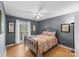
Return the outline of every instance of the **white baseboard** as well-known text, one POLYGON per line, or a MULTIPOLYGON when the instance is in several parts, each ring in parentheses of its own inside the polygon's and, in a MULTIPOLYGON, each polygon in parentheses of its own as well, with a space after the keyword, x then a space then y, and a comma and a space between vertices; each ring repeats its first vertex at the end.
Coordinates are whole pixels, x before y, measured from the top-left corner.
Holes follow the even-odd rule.
POLYGON ((12 46, 16 44, 8 44, 10 45, 6 45, 6 47, 12 46))
POLYGON ((5 46, 7 47, 15 45, 22 43, 24 42, 19 42, 21 43, 15 43, 7 45, 5 46))
POLYGON ((6 50, 5 48, 4 57, 6 57, 6 50))
POLYGON ((4 57, 6 57, 6 48, 12 46, 16 44, 21 44, 19 43, 16 43, 7 45, 6 46, 4 54, 4 57))
POLYGON ((69 47, 59 44, 60 46, 66 48, 70 50, 75 51, 75 50, 69 47))
MULTIPOLYGON (((59 44, 60 46, 70 50, 74 51, 76 50, 69 47, 62 45, 59 44)), ((75 51, 75 56, 77 56, 76 53, 75 51)))

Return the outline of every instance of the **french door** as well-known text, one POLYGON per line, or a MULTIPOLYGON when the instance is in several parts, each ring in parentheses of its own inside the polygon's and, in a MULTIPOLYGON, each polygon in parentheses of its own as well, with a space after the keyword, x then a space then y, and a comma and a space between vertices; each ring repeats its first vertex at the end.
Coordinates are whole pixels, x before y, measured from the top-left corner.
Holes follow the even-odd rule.
POLYGON ((30 21, 27 22, 19 20, 16 20, 16 43, 19 43, 24 42, 24 36, 29 36, 30 34, 30 21))

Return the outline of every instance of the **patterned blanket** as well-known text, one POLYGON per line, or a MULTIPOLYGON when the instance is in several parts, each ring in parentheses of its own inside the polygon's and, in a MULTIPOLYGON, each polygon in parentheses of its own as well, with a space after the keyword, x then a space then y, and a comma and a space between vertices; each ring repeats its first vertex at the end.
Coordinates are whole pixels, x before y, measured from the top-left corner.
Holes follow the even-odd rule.
POLYGON ((38 54, 41 54, 45 52, 49 49, 57 44, 58 42, 57 38, 54 36, 42 35, 38 35, 38 36, 31 38, 34 40, 38 41, 38 54))

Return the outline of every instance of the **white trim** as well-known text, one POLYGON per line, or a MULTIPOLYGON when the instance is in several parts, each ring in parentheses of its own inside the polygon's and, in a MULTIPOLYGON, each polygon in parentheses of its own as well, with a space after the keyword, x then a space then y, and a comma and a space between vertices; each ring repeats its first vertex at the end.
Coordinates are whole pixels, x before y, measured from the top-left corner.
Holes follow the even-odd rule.
POLYGON ((59 46, 66 48, 70 50, 74 50, 73 51, 75 50, 71 48, 63 45, 58 44, 61 45, 59 46))
POLYGON ((24 43, 22 42, 18 43, 15 43, 7 45, 6 48, 14 45, 17 44, 24 43))
POLYGON ((31 24, 29 20, 28 25, 28 36, 31 36, 31 24))
POLYGON ((16 45, 14 44, 16 43, 12 44, 6 45, 6 48, 10 46, 16 45))
POLYGON ((16 32, 15 37, 15 41, 16 43, 20 43, 20 42, 19 38, 20 39, 19 35, 20 37, 19 32, 19 22, 20 22, 17 18, 16 23, 16 29, 15 34, 16 32))
POLYGON ((6 50, 5 48, 4 57, 6 57, 6 50))
MULTIPOLYGON (((69 47, 65 46, 59 44, 60 46, 70 50, 74 51, 76 50, 69 47)), ((75 55, 76 57, 76 52, 75 55)))

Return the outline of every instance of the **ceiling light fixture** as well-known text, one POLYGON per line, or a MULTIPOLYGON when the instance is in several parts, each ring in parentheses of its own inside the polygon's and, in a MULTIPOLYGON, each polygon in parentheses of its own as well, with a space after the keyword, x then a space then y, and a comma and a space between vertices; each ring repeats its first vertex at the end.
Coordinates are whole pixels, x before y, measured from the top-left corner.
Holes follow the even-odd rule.
POLYGON ((36 14, 35 18, 38 19, 40 18, 40 12, 37 12, 37 16, 36 14))
POLYGON ((35 18, 38 19, 41 17, 38 15, 37 14, 35 18))

